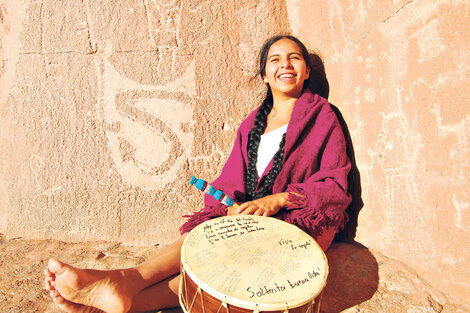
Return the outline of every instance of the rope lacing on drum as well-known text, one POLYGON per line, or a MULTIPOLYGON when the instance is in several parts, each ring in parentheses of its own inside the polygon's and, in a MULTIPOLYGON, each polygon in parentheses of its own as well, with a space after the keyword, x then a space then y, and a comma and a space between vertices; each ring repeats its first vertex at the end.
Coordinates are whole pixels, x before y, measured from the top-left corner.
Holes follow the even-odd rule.
POLYGON ((184 301, 184 305, 187 306, 188 302, 188 295, 187 282, 185 273, 183 265, 181 263, 180 272, 181 273, 180 277, 182 277, 182 282, 184 286, 184 297, 182 297, 184 301))
POLYGON ((323 293, 323 290, 318 297, 315 299, 312 300, 311 305, 309 308, 309 309, 311 308, 312 309, 312 313, 319 313, 320 311, 320 304, 323 293), (316 299, 318 300, 318 305, 316 309, 314 308, 315 302, 316 299))
POLYGON ((216 313, 219 313, 223 304, 222 305, 222 301, 221 304, 220 304, 218 309, 216 313))
POLYGON ((199 286, 195 294, 191 304, 188 310, 188 312, 191 312, 192 308, 193 307, 198 294, 199 292, 200 294, 200 288, 199 286))
POLYGON ((198 291, 200 294, 201 299, 202 313, 205 313, 204 301, 203 297, 204 298, 200 287, 198 285, 198 291))
POLYGON ((312 309, 314 301, 310 302, 310 304, 307 308, 307 311, 304 313, 310 313, 310 312, 312 309))
POLYGON ((226 313, 230 313, 230 312, 227 301, 227 297, 225 295, 224 304, 224 305, 226 309, 226 313))
POLYGON ((260 312, 258 304, 256 304, 256 307, 254 311, 252 312, 255 313, 259 313, 260 312))
POLYGON ((308 305, 307 310, 305 313, 310 313, 310 311, 313 311, 313 306, 315 302, 313 299, 310 303, 310 305, 308 305))
POLYGON ((221 303, 216 313, 219 313, 223 305, 226 309, 226 312, 229 313, 231 312, 228 309, 227 300, 226 296, 225 296, 223 301, 221 303))
POLYGON ((286 303, 286 310, 285 308, 284 313, 288 313, 289 311, 289 307, 287 301, 286 303))

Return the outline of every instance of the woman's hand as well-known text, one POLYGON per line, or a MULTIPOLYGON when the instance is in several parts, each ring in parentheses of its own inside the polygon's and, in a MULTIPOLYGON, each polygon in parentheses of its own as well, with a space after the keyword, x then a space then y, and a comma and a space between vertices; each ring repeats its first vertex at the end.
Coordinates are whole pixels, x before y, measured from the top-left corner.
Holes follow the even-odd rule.
POLYGON ((255 200, 246 202, 238 206, 238 208, 233 207, 229 207, 227 211, 227 215, 250 215, 267 216, 271 216, 277 214, 281 208, 285 207, 287 203, 288 193, 279 193, 271 195, 255 200))

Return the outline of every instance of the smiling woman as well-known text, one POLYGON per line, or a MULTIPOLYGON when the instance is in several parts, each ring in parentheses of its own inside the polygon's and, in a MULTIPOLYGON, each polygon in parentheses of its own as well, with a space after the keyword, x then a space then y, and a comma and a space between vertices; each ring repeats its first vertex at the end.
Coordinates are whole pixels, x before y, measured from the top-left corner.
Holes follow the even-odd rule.
MULTIPOLYGON (((283 38, 276 42, 270 47, 263 77, 265 83, 269 85, 273 94, 274 98, 280 100, 284 98, 298 98, 302 92, 305 80, 309 78, 310 69, 307 65, 302 53, 301 48, 293 41, 287 38, 283 38)), ((276 102, 273 107, 276 108, 276 102)))
MULTIPOLYGON (((189 216, 187 222, 181 227, 182 237, 173 244, 161 250, 158 254, 137 267, 112 271, 101 271, 75 268, 52 258, 45 272, 46 286, 55 302, 66 312, 93 312, 97 309, 109 312, 140 312, 178 306, 178 294, 181 248, 186 233, 198 225, 213 218, 228 215, 257 215, 270 216, 283 220, 296 226, 312 236, 323 250, 327 250, 338 230, 343 227, 347 218, 346 209, 351 200, 347 180, 351 165, 346 153, 345 139, 340 125, 334 112, 326 99, 315 93, 312 82, 313 67, 307 49, 297 38, 289 36, 277 36, 269 39, 261 49, 259 59, 259 74, 267 86, 266 96, 262 104, 243 121, 238 130, 232 151, 220 175, 211 185, 234 199, 238 206, 227 206, 206 195, 203 209, 189 216), (261 167, 257 157, 268 159, 261 167)), ((308 247, 302 244, 294 247, 299 251, 308 247)), ((293 287, 304 281, 293 281, 293 287)))

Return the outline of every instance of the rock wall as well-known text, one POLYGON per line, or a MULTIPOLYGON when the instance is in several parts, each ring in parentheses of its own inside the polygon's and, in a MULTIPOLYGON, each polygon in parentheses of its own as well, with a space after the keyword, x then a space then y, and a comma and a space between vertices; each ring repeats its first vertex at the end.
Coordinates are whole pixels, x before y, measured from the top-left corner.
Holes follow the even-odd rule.
POLYGON ((468 302, 469 296, 470 271, 468 265, 470 258, 470 190, 466 182, 470 176, 470 112, 468 83, 470 76, 470 34, 468 27, 470 4, 464 1, 324 1, 287 1, 288 14, 292 31, 321 52, 324 58, 331 91, 329 100, 340 108, 349 127, 361 176, 364 206, 359 217, 357 240, 367 246, 404 261, 432 284, 440 287, 468 302))
POLYGON ((357 241, 411 266, 432 285, 465 302, 469 297, 470 272, 468 268, 470 224, 469 189, 465 183, 470 176, 469 149, 470 118, 469 91, 465 88, 469 79, 470 34, 468 28, 470 4, 462 0, 406 1, 332 0, 326 1, 300 0, 270 1, 180 0, 106 1, 0 0, 0 231, 8 236, 75 241, 104 239, 136 243, 166 243, 177 237, 182 215, 199 208, 202 203, 202 195, 187 183, 191 174, 210 180, 216 177, 230 151, 236 129, 245 116, 258 105, 264 91, 262 82, 255 78, 257 51, 266 37, 279 33, 292 32, 321 53, 325 61, 330 87, 330 101, 340 108, 350 129, 362 182, 364 206, 359 217, 357 241))

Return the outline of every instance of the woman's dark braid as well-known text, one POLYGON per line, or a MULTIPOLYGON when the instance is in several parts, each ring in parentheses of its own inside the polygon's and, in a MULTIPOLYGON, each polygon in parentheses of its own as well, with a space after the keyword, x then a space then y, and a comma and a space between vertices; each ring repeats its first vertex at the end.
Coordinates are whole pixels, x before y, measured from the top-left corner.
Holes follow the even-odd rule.
POLYGON ((279 149, 276 153, 273 159, 273 164, 272 168, 263 179, 260 184, 260 189, 256 192, 257 181, 258 183, 257 174, 257 170, 256 166, 258 154, 258 150, 261 137, 266 127, 267 117, 271 110, 273 105, 273 100, 271 91, 268 87, 268 91, 266 97, 255 118, 254 127, 249 135, 248 152, 248 166, 245 179, 246 185, 247 200, 254 200, 268 195, 272 193, 272 186, 282 167, 282 161, 284 156, 285 134, 284 135, 279 146, 279 149))
POLYGON ((248 161, 248 166, 245 178, 246 188, 247 200, 251 200, 256 199, 257 173, 256 165, 259 145, 262 133, 263 133, 266 126, 267 117, 272 108, 273 104, 273 100, 271 90, 268 88, 267 94, 261 106, 256 115, 254 123, 254 127, 251 131, 249 135, 249 140, 247 149, 248 161))

